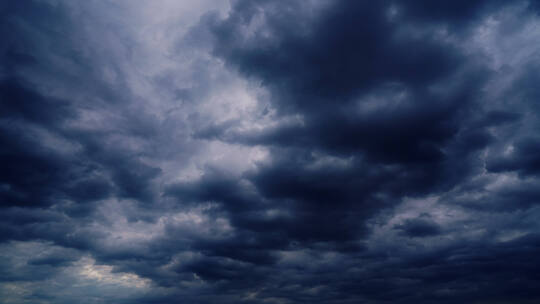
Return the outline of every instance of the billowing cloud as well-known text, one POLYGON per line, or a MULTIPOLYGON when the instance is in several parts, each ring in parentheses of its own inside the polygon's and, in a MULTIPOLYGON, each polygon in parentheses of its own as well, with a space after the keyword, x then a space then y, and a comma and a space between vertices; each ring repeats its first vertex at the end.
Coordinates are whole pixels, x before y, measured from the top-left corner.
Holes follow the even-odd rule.
POLYGON ((6 303, 534 303, 539 301, 540 160, 538 68, 540 64, 540 10, 537 1, 456 1, 441 3, 430 1, 283 1, 265 0, 201 1, 123 1, 82 2, 34 0, 0 4, 0 235, 0 300, 6 303))

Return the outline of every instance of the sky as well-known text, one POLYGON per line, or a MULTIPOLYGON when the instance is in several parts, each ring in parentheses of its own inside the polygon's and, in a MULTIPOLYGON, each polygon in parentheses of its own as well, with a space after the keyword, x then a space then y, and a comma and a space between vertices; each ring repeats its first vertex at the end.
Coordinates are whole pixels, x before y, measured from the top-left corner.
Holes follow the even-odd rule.
POLYGON ((443 1, 419 0, 342 1, 336 0, 89 0, 27 0, 0 2, 0 303, 163 304, 242 303, 246 304, 349 303, 382 304, 464 303, 469 304, 531 304, 540 302, 540 44, 540 0, 465 0, 443 1))

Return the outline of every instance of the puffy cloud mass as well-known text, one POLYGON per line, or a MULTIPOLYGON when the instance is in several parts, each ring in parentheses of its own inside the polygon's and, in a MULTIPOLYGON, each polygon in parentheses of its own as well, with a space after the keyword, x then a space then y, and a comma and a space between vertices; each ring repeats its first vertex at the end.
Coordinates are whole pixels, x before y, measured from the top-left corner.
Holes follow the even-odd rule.
POLYGON ((1 303, 386 303, 537 303, 540 299, 540 73, 540 2, 533 0, 438 1, 406 0, 356 1, 296 0, 106 1, 29 0, 0 3, 0 291, 1 303))

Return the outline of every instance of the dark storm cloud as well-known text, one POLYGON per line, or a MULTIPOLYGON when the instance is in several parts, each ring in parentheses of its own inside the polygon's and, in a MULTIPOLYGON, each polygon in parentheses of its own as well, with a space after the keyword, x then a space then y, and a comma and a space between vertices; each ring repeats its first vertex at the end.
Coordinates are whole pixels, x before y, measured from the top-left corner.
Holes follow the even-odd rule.
MULTIPOLYGON (((213 138, 250 145, 257 144, 312 150, 339 156, 363 158, 370 162, 380 162, 404 166, 396 170, 407 174, 402 182, 403 188, 428 190, 440 183, 447 187, 465 176, 472 166, 465 164, 457 166, 450 160, 459 157, 466 163, 470 155, 490 142, 490 135, 481 130, 468 127, 478 90, 484 84, 488 70, 470 63, 456 47, 430 33, 425 33, 413 27, 415 20, 404 16, 404 24, 412 24, 409 30, 399 22, 392 21, 388 15, 391 7, 384 2, 337 3, 326 9, 314 19, 293 17, 287 14, 302 14, 301 4, 293 4, 290 10, 282 10, 273 2, 240 1, 228 19, 215 26, 217 45, 215 52, 242 73, 258 80, 272 92, 274 106, 279 113, 291 113, 301 115, 301 124, 280 126, 261 131, 237 131, 226 126, 216 126, 214 132, 204 131, 213 138), (264 26, 251 25, 259 19, 264 20, 264 26), (254 33, 243 35, 249 27, 254 27, 254 33)), ((338 187, 327 191, 337 198, 348 191, 338 187)), ((284 185, 276 191, 283 191, 292 183, 284 185)), ((361 204, 362 198, 356 197, 356 203, 361 204)), ((316 189, 315 183, 306 182, 316 189)), ((312 191, 313 196, 323 197, 312 191)))
POLYGON ((236 131, 233 126, 222 125, 206 129, 197 135, 250 145, 265 145, 278 147, 273 155, 274 161, 246 176, 265 199, 288 201, 286 208, 295 220, 286 230, 288 236, 303 239, 354 240, 362 229, 363 221, 381 209, 396 203, 405 195, 416 196, 448 189, 479 168, 469 164, 478 151, 491 142, 491 137, 485 130, 469 126, 476 118, 473 113, 479 88, 483 85, 489 72, 484 68, 471 62, 454 46, 430 33, 424 33, 414 28, 414 21, 406 18, 404 22, 413 24, 408 31, 389 17, 391 7, 384 2, 337 3, 317 13, 315 17, 293 18, 291 14, 302 15, 302 5, 294 2, 288 10, 282 10, 273 2, 239 1, 227 20, 212 25, 216 36, 215 52, 243 74, 260 81, 272 93, 272 105, 279 114, 301 114, 302 123, 274 127, 261 131, 236 131), (317 168, 317 162, 324 162, 326 157, 345 158, 345 165, 335 167, 331 164, 317 168), (257 24, 255 20, 263 20, 263 26, 257 24), (462 164, 453 163, 459 158, 462 164))
POLYGON ((30 260, 28 262, 29 265, 48 265, 54 267, 62 266, 66 266, 76 261, 80 258, 80 254, 76 251, 72 250, 57 250, 50 252, 48 252, 30 260))
MULTIPOLYGON (((77 34, 84 35, 74 23, 69 6, 64 3, 50 3, 39 1, 29 1, 22 3, 0 3, 1 15, 0 28, 3 43, 0 49, 0 204, 0 239, 5 252, 11 252, 17 261, 12 261, 10 256, 5 257, 0 276, 3 282, 40 282, 45 286, 52 280, 62 280, 62 269, 72 267, 82 256, 102 255, 107 251, 100 243, 106 235, 98 229, 93 229, 87 225, 101 220, 95 210, 108 198, 129 199, 148 204, 152 199, 151 182, 161 170, 140 162, 138 153, 111 144, 111 137, 126 133, 135 138, 152 134, 151 128, 145 128, 144 133, 137 130, 141 125, 146 127, 142 118, 129 121, 123 117, 112 123, 122 125, 121 129, 112 129, 107 126, 84 125, 84 117, 94 110, 98 113, 93 116, 99 118, 102 113, 113 114, 119 104, 126 104, 132 96, 121 85, 116 92, 108 88, 98 71, 104 59, 97 57, 90 47, 75 44, 77 34), (58 250, 45 253, 36 244, 60 246, 58 250), (29 244, 29 249, 17 249, 18 244, 29 244), (81 252, 61 248, 75 248, 81 252)), ((54 298, 55 287, 33 296, 33 302, 54 298)), ((14 294, 1 290, 2 301, 11 299, 14 294)))
POLYGON ((6 117, 1 118, 20 119, 48 125, 53 125, 75 115, 73 110, 66 101, 57 100, 46 98, 26 87, 19 81, 12 79, 8 79, 3 82, 0 89, 2 94, 0 98, 3 100, 1 111, 6 117), (48 110, 43 111, 43 109, 52 109, 48 110))
POLYGON ((515 143, 513 150, 508 156, 501 156, 494 159, 489 162, 487 168, 489 171, 496 172, 516 171, 523 175, 535 175, 540 173, 540 157, 538 153, 540 150, 540 139, 536 138, 524 138, 515 143))
MULTIPOLYGON (((243 176, 255 188, 260 198, 252 197, 247 221, 241 210, 231 214, 232 223, 238 229, 257 232, 257 239, 266 234, 284 236, 305 246, 311 242, 328 242, 323 250, 335 250, 337 245, 355 241, 365 233, 363 223, 383 208, 399 203, 401 198, 441 194, 482 175, 483 165, 479 160, 485 148, 506 142, 508 137, 493 130, 513 127, 528 110, 526 106, 505 110, 485 103, 481 92, 497 74, 484 62, 468 55, 459 45, 469 39, 472 28, 503 7, 500 2, 460 2, 438 5, 419 1, 387 3, 337 2, 319 11, 296 3, 288 4, 287 10, 271 1, 237 1, 227 19, 211 23, 216 39, 214 52, 233 68, 269 90, 275 115, 299 115, 301 122, 274 126, 263 130, 247 130, 230 122, 207 127, 197 133, 198 137, 248 145, 272 146, 272 161, 243 176), (272 219, 257 216, 252 208, 269 211, 270 207, 282 209, 286 215, 272 219), (446 39, 437 33, 441 26, 449 26, 453 40, 446 39)), ((388 272, 370 284, 357 286, 353 283, 339 290, 344 298, 350 297, 351 290, 360 290, 358 296, 377 301, 391 300, 395 302, 433 301, 438 298, 437 292, 418 298, 413 291, 400 290, 400 271, 388 264, 388 272), (396 289, 394 293, 388 293, 388 285, 396 289)), ((527 181, 518 179, 515 185, 487 191, 481 199, 471 194, 470 199, 479 205, 486 204, 485 211, 528 209, 535 205, 535 180, 527 181)), ((534 142, 525 137, 510 157, 488 161, 486 169, 491 172, 519 171, 523 175, 534 173, 534 142)), ((435 222, 417 218, 394 227, 405 237, 419 238, 444 235, 445 231, 435 222)), ((193 198, 194 189, 211 189, 216 182, 207 183, 202 179, 196 184, 177 186, 175 195, 180 199, 193 198)), ((226 209, 236 186, 229 184, 226 191, 210 191, 199 199, 217 201, 226 209)), ((428 274, 441 280, 432 287, 439 290, 461 275, 446 279, 444 273, 455 266, 428 269, 428 274)), ((486 292, 454 295, 470 301, 496 298, 486 292)), ((469 253, 484 250, 480 244, 469 253)), ((411 282, 422 279, 411 273, 411 282)), ((292 250, 284 242, 280 250, 292 250)), ((473 267, 470 275, 475 276, 479 270, 473 267)), ((520 82, 517 86, 534 87, 520 82)), ((494 280, 486 285, 502 283, 494 280)), ((457 242, 456 247, 468 245, 457 242)), ((418 287, 418 295, 425 289, 418 287)), ((512 298, 512 291, 506 292, 512 298)))
MULTIPOLYGON (((111 149, 105 141, 105 135, 71 129, 65 126, 80 117, 80 111, 86 109, 72 100, 47 96, 35 84, 35 80, 25 80, 20 74, 29 70, 38 73, 54 73, 54 56, 62 56, 64 60, 78 62, 84 55, 76 52, 59 54, 57 48, 64 52, 71 51, 62 46, 73 32, 69 30, 71 22, 64 5, 55 5, 30 1, 24 4, 3 4, 3 12, 7 17, 3 19, 2 29, 5 33, 3 72, 8 75, 3 75, 0 88, 2 129, 2 205, 33 206, 51 205, 65 199, 70 199, 79 203, 98 200, 108 197, 115 187, 119 196, 144 200, 149 198, 148 181, 156 175, 157 169, 144 165, 117 148, 111 149), (40 133, 34 134, 28 132, 36 130, 59 140, 48 145, 40 133), (54 145, 69 145, 75 152, 59 152, 54 145), (59 43, 50 49, 40 39, 51 39, 50 44, 59 43), (14 54, 18 54, 15 59, 30 58, 33 60, 13 61, 14 54)), ((100 80, 90 73, 84 81, 91 86, 101 86, 100 80)), ((95 92, 106 99, 110 98, 109 90, 95 92)), ((83 64, 73 66, 75 71, 63 71, 67 74, 87 67, 83 64)), ((59 74, 60 78, 67 75, 59 74)), ((117 96, 120 100, 125 97, 117 96)))
POLYGON ((539 244, 537 217, 540 211, 538 115, 538 22, 537 1, 506 3, 502 1, 307 1, 233 0, 228 14, 206 13, 179 38, 176 22, 154 33, 151 23, 166 17, 127 2, 80 4, 58 1, 33 1, 0 4, 0 64, 0 297, 15 302, 69 303, 78 298, 83 303, 455 303, 526 302, 539 299, 539 244), (14 294, 15 287, 26 292, 14 294))
MULTIPOLYGON (((401 266, 394 265, 395 269, 387 269, 391 272, 396 271, 399 277, 413 279, 412 285, 419 289, 415 292, 411 293, 408 302, 413 302, 415 298, 422 301, 430 301, 451 302, 445 292, 450 292, 453 298, 468 301, 495 300, 516 301, 534 298, 538 296, 535 287, 538 283, 534 269, 534 256, 538 250, 536 234, 501 244, 466 245, 462 244, 452 248, 447 248, 443 251, 432 252, 425 255, 420 254, 402 259, 401 266), (515 284, 506 284, 509 278, 516 280, 515 284), (415 285, 414 278, 420 281, 423 286, 415 285), (523 286, 519 282, 530 282, 530 286, 523 286), (475 288, 480 288, 482 293, 475 292, 475 288), (531 263, 522 261, 532 258, 531 263), (422 291, 426 292, 426 296, 420 296, 422 291), (505 258, 508 263, 504 262, 505 258)), ((382 289, 379 296, 383 296, 382 289)))
POLYGON ((33 136, 26 133, 24 121, 23 123, 3 123, 1 128, 3 132, 1 136, 2 147, 0 157, 2 161, 0 178, 1 186, 2 206, 18 206, 37 207, 51 205, 66 199, 75 200, 80 203, 90 202, 107 197, 112 190, 112 186, 104 181, 98 165, 91 161, 86 161, 75 155, 60 153, 49 147, 45 147, 33 136))
POLYGON ((440 227, 436 223, 420 218, 416 219, 412 219, 406 220, 404 224, 397 225, 395 228, 401 230, 406 235, 412 237, 421 237, 437 235, 441 233, 440 227))

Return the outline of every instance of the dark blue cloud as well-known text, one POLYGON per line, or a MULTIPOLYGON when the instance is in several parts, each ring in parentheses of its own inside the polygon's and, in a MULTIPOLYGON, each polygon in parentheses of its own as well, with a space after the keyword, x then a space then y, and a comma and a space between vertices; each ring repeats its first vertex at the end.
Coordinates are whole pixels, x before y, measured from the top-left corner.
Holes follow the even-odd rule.
POLYGON ((16 303, 145 303, 534 303, 540 300, 539 271, 540 161, 537 71, 540 62, 537 1, 382 1, 310 1, 236 0, 224 11, 212 11, 214 4, 154 2, 136 5, 130 2, 76 3, 65 1, 32 1, 0 4, 0 231, 0 298, 16 303))

